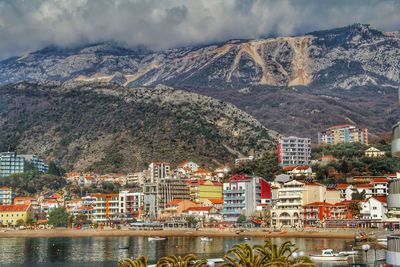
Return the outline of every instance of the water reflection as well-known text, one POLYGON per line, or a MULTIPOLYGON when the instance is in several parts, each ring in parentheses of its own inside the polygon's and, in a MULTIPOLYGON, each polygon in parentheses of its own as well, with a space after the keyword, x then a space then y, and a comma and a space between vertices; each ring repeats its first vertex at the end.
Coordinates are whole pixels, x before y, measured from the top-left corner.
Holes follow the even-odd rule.
MULTIPOLYGON (((117 260, 126 257, 136 257, 140 255, 148 255, 150 263, 153 263, 159 258, 166 255, 184 255, 188 253, 194 253, 201 257, 205 257, 209 258, 220 257, 236 243, 263 244, 264 238, 252 238, 246 241, 242 237, 222 238, 214 238, 212 242, 203 242, 197 237, 172 237, 164 241, 149 241, 147 237, 95 237, 89 238, 85 238, 0 238, 0 266, 26 266, 35 267, 39 266, 48 267, 58 266, 63 267, 103 267, 115 267, 117 260), (129 249, 119 249, 124 247, 129 247, 129 249)), ((332 248, 336 250, 349 250, 353 244, 352 240, 329 239, 280 238, 275 238, 276 242, 279 243, 289 240, 302 250, 309 254, 318 254, 322 248, 332 248)), ((373 256, 371 251, 369 257, 373 256)))

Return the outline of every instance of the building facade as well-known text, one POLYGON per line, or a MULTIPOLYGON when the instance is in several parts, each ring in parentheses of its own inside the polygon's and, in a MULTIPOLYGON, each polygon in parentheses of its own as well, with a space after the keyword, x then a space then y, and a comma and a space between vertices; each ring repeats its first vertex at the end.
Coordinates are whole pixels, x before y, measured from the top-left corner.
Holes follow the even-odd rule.
POLYGON ((12 188, 4 186, 2 187, 0 187, 0 205, 11 205, 13 202, 13 192, 12 188))
POLYGON ((263 191, 268 189, 262 186, 263 179, 259 177, 252 177, 245 175, 235 175, 230 178, 228 182, 223 183, 223 197, 224 201, 223 208, 221 214, 225 221, 235 221, 242 215, 249 217, 253 215, 257 210, 257 205, 261 203, 261 196, 263 191))
POLYGON ((222 184, 223 183, 210 181, 210 180, 197 179, 195 180, 191 180, 187 181, 190 191, 190 199, 196 203, 202 203, 207 200, 210 199, 222 199, 222 184))
POLYGON ((3 225, 11 225, 15 226, 19 220, 21 220, 25 223, 34 217, 34 213, 29 205, 1 205, 0 208, 0 223, 3 225))
POLYGON ((7 177, 13 174, 23 173, 25 170, 25 160, 24 158, 19 156, 14 152, 4 152, 0 153, 0 176, 5 177, 7 177))
POLYGON ((331 144, 350 143, 355 142, 357 143, 368 144, 368 129, 366 128, 360 129, 355 126, 351 124, 342 124, 338 125, 335 125, 328 128, 324 131, 318 133, 318 144, 331 144))
POLYGON ((161 178, 157 184, 157 207, 158 215, 161 215, 166 208, 168 203, 176 199, 183 200, 190 200, 190 192, 189 187, 187 183, 187 180, 183 179, 167 178, 161 178))
POLYGON ((303 224, 303 220, 302 216, 303 206, 309 203, 316 202, 324 202, 326 195, 326 187, 317 183, 299 182, 301 181, 292 180, 283 184, 277 191, 277 201, 271 212, 271 225, 275 227, 290 227, 288 226, 301 227, 303 224))
POLYGON ((150 183, 154 183, 161 179, 168 177, 170 174, 170 164, 166 162, 153 162, 149 165, 149 169, 150 183))
POLYGON ((311 138, 301 138, 293 136, 289 137, 285 137, 281 139, 278 145, 278 162, 283 166, 294 166, 309 165, 311 162, 311 138))
POLYGON ((17 155, 20 157, 24 158, 26 162, 30 162, 33 166, 33 167, 37 169, 37 171, 44 173, 47 173, 48 171, 48 165, 41 159, 37 156, 32 154, 25 154, 23 155, 17 155))

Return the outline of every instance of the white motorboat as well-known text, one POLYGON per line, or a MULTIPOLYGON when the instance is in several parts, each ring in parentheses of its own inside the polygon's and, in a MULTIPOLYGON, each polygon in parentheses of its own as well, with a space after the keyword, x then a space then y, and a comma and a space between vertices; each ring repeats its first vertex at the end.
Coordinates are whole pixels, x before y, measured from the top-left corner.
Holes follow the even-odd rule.
POLYGON ((341 251, 340 250, 339 255, 343 255, 348 256, 358 255, 358 251, 353 250, 351 251, 341 251))
POLYGON ((205 242, 209 242, 213 241, 213 238, 205 236, 204 236, 200 238, 200 240, 205 242))
POLYGON ((310 255, 310 257, 312 260, 319 261, 347 261, 348 257, 348 255, 342 255, 335 253, 334 252, 332 249, 323 249, 320 255, 310 255))
POLYGON ((387 238, 385 237, 381 238, 379 238, 375 241, 379 244, 382 245, 387 246, 387 238))
POLYGON ((167 238, 165 237, 148 237, 148 240, 151 241, 160 241, 167 240, 167 238))

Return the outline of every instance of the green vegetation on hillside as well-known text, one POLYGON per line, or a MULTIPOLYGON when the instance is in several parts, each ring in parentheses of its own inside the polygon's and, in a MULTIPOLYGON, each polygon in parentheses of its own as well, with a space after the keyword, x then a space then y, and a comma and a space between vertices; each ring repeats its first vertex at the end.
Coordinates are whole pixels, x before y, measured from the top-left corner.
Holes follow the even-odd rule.
POLYGON ((60 189, 64 187, 66 183, 65 179, 62 177, 49 174, 44 174, 33 171, 24 173, 12 175, 8 177, 0 177, 0 186, 7 186, 12 187, 15 192, 16 196, 21 196, 30 195, 44 191, 55 191, 60 189))
POLYGON ((373 146, 383 151, 387 152, 385 156, 381 157, 365 157, 363 152, 371 146, 369 146, 357 143, 349 143, 345 144, 331 145, 317 147, 313 149, 313 157, 317 158, 323 155, 332 155, 336 157, 336 160, 332 161, 324 166, 318 164, 313 166, 313 171, 316 172, 318 180, 323 180, 331 178, 343 178, 352 176, 369 175, 377 176, 395 172, 400 170, 400 159, 391 157, 389 151, 391 147, 387 144, 381 143, 373 146))
POLYGON ((236 168, 232 170, 232 174, 246 174, 259 176, 269 181, 273 180, 274 176, 281 171, 281 167, 279 165, 276 153, 267 153, 260 158, 252 161, 243 166, 236 168))
POLYGON ((252 117, 232 105, 204 96, 170 88, 131 88, 101 83, 67 83, 60 85, 19 83, 0 87, 0 124, 0 150, 7 150, 10 145, 17 150, 41 151, 39 156, 53 157, 63 168, 84 171, 95 171, 100 173, 138 171, 144 170, 146 162, 169 160, 173 165, 189 158, 204 166, 209 166, 216 163, 221 164, 233 161, 236 155, 235 151, 246 154, 252 151, 262 154, 276 143, 274 137, 252 117), (18 99, 18 103, 13 100, 18 99))

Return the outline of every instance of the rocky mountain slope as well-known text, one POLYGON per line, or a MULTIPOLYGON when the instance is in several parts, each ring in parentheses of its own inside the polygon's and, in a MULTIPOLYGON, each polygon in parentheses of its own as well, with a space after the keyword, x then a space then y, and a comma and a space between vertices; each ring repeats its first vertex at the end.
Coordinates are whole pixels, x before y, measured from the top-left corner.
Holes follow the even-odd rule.
POLYGON ((398 112, 396 106, 396 91, 400 84, 400 32, 382 32, 368 25, 356 24, 347 27, 310 33, 302 36, 269 38, 253 40, 232 40, 222 43, 203 46, 178 48, 155 52, 144 49, 128 49, 113 43, 103 43, 74 48, 65 48, 51 47, 19 57, 11 58, 0 62, 0 85, 24 80, 30 81, 61 80, 109 82, 131 87, 164 84, 211 96, 234 104, 254 116, 266 126, 283 133, 315 137, 317 131, 335 123, 352 122, 371 129, 371 134, 388 131, 393 120, 398 120, 398 112))
POLYGON ((19 57, 6 60, 0 64, 2 70, 0 77, 2 83, 14 82, 20 80, 40 80, 55 79, 59 80, 114 81, 131 86, 160 84, 214 86, 261 85, 286 86, 309 85, 313 83, 335 79, 334 86, 347 89, 354 84, 366 83, 373 84, 379 79, 389 82, 400 82, 400 39, 398 33, 384 33, 366 25, 356 24, 347 27, 311 33, 303 36, 270 38, 253 40, 232 40, 224 43, 198 47, 177 48, 158 52, 148 51, 144 49, 130 50, 112 43, 104 43, 69 49, 51 47, 19 57), (347 72, 350 67, 353 73, 347 72))
POLYGON ((231 161, 240 154, 263 153, 276 144, 276 133, 265 128, 254 118, 230 104, 204 96, 163 86, 130 88, 108 83, 66 82, 48 82, 40 84, 23 82, 0 87, 0 150, 16 150, 20 153, 26 152, 38 154, 43 157, 60 162, 64 167, 79 170, 117 171, 141 170, 150 162, 156 160, 165 160, 176 163, 185 159, 191 159, 207 165, 231 161))

